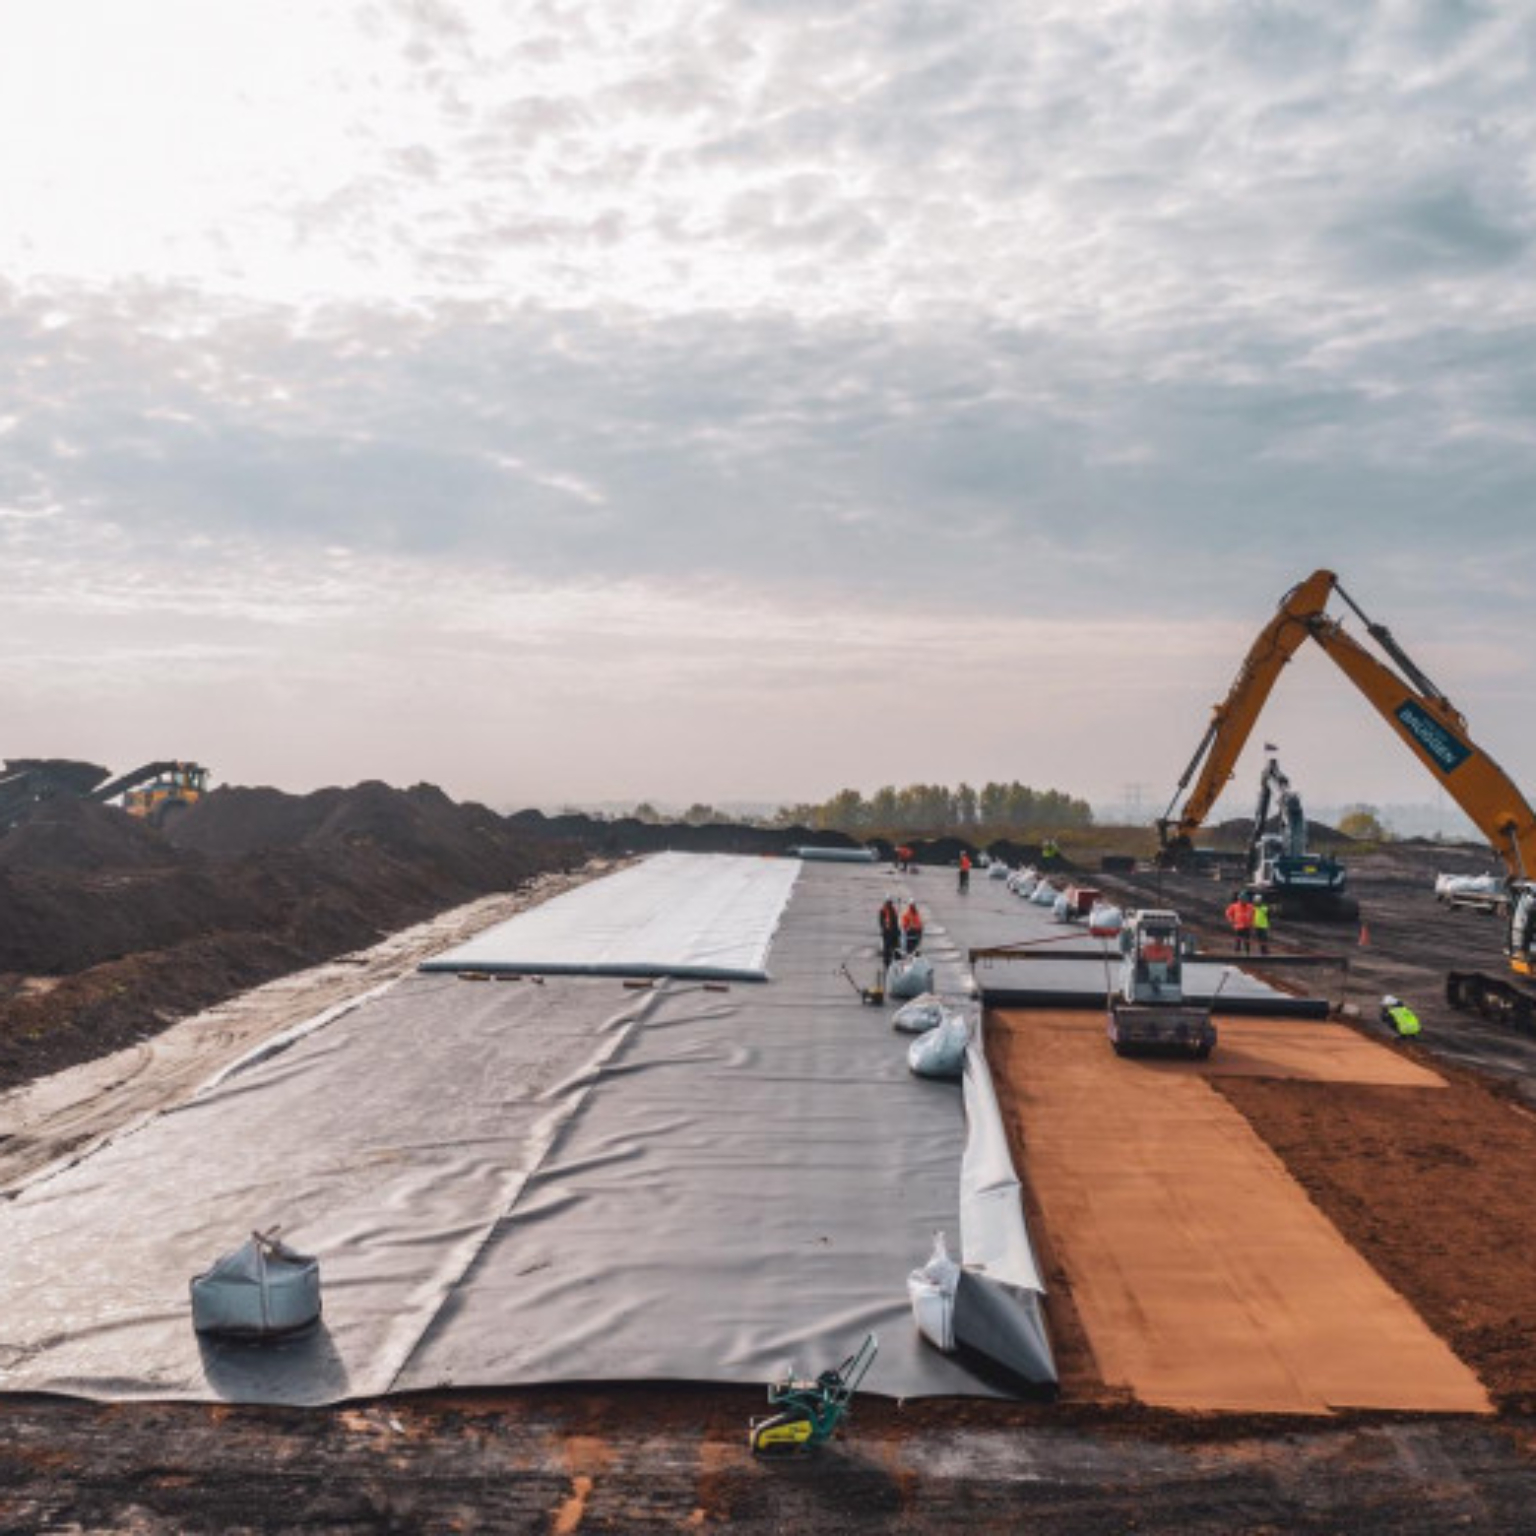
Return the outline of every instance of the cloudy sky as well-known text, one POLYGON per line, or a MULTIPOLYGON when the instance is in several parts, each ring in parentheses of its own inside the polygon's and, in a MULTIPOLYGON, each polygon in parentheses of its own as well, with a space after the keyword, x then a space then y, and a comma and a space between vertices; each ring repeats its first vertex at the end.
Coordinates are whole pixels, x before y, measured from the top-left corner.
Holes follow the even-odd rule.
MULTIPOLYGON (((196 756, 226 780, 303 789, 375 776, 503 803, 821 798, 844 785, 1018 778, 1113 802, 1134 791, 1161 808, 1248 644, 1286 588, 1326 565, 1466 711, 1476 740, 1536 792, 1536 5, 1532 0, 732 0, 8 0, 0 32, 0 755, 78 755, 120 768, 163 755, 196 756)), ((1310 799, 1429 800, 1434 786, 1320 653, 1299 658, 1262 726, 1310 799)), ((1258 748, 1221 814, 1247 810, 1258 748)))

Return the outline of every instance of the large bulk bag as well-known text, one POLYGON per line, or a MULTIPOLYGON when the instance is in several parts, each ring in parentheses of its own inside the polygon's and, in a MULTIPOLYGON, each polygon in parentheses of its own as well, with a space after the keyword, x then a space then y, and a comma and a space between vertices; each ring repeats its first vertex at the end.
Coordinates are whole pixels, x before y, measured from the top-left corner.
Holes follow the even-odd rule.
POLYGON ((1094 905, 1089 914, 1089 931, 1092 936, 1103 938, 1115 936, 1122 931, 1124 924, 1124 915, 1119 907, 1111 904, 1099 903, 1094 905))
POLYGON ((954 1324, 954 1307, 961 1267, 948 1255, 944 1233, 937 1232, 931 1257, 923 1267, 909 1273, 908 1290, 916 1324, 921 1335, 946 1354, 955 1350, 954 1324))
POLYGON ((297 1252, 278 1241, 274 1233, 257 1233, 233 1252, 223 1256, 190 1281, 193 1324, 199 1334, 259 1341, 280 1338, 307 1328, 318 1320, 321 1310, 319 1267, 317 1258, 297 1252))
POLYGON ((908 1068, 916 1075, 932 1078, 959 1078, 963 1072, 969 1039, 969 1024, 964 1014, 946 1010, 938 1026, 919 1036, 912 1042, 908 1052, 908 1068))
POLYGON ((925 993, 904 1004, 892 1017, 893 1029, 910 1034, 921 1034, 935 1028, 942 1023, 945 1015, 944 1003, 934 994, 925 993))
POLYGON ((886 991, 888 997, 894 999, 913 999, 933 990, 934 975, 932 963, 922 954, 894 959, 887 970, 886 991))

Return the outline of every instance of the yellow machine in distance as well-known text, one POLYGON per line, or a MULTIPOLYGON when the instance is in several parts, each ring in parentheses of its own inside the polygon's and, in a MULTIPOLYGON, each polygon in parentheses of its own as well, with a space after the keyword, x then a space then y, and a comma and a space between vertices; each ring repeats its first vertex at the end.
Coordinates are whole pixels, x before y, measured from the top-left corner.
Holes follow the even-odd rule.
POLYGON ((196 763, 187 761, 165 761, 146 765, 101 786, 90 794, 90 798, 105 802, 121 794, 121 808, 129 814, 147 821, 151 826, 162 827, 170 816, 196 803, 207 792, 209 769, 196 763))

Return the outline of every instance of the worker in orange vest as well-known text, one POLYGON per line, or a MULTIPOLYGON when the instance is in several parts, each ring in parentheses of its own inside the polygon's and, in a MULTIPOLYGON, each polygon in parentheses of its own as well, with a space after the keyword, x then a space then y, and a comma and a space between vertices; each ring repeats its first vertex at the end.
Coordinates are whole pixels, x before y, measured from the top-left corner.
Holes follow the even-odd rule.
POLYGON ((968 853, 962 851, 959 858, 958 891, 963 894, 968 891, 971 863, 968 853))
POLYGON ((1234 948, 1237 953, 1247 954, 1251 952, 1251 939, 1253 926, 1254 908, 1246 891, 1238 891, 1226 910, 1225 916, 1233 932, 1234 948))
POLYGON ((923 936, 923 920, 914 902, 909 902, 901 915, 901 926, 906 953, 913 956, 919 952, 923 936))

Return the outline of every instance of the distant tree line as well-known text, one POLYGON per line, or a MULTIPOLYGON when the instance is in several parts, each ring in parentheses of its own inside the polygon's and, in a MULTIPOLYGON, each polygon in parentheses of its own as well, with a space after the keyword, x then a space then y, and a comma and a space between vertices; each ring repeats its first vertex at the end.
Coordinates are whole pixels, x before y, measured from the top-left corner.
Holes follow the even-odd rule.
POLYGON ((1059 830, 1092 826, 1093 816, 1089 803, 1056 790, 1039 790, 1015 781, 1007 783, 989 782, 978 789, 964 783, 957 786, 914 784, 902 788, 884 786, 867 799, 856 789, 844 789, 820 804, 786 805, 777 812, 775 823, 857 834, 896 833, 962 834, 982 828, 993 833, 1059 830))
POLYGON ((750 823, 753 818, 734 818, 710 805, 696 802, 685 811, 671 815, 662 813, 651 802, 639 802, 632 813, 635 819, 645 823, 657 825, 676 823, 683 823, 694 826, 715 825, 729 825, 738 820, 750 823))

